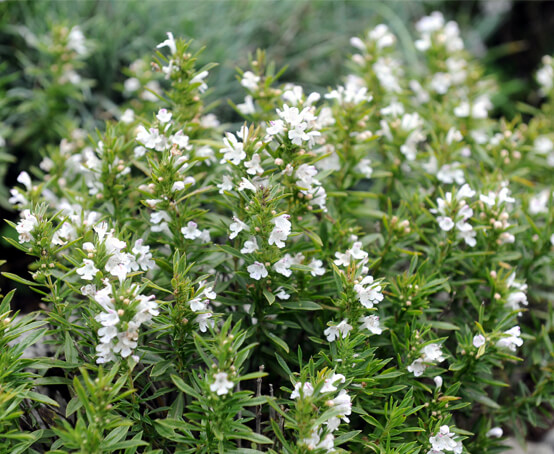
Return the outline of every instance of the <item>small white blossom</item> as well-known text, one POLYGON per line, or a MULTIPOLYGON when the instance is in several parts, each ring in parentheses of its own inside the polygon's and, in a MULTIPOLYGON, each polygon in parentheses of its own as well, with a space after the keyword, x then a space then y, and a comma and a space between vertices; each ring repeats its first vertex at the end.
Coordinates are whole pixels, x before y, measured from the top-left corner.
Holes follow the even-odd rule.
POLYGON ((247 271, 248 271, 251 278, 257 280, 259 280, 268 276, 268 272, 265 266, 261 263, 256 261, 251 265, 247 267, 247 271))
POLYGON ((325 272, 325 268, 323 267, 323 263, 321 260, 317 259, 312 259, 308 265, 307 266, 311 268, 310 273, 313 276, 321 276, 326 273, 325 272))
POLYGON ((210 390, 218 395, 224 395, 228 393, 234 386, 233 382, 229 381, 227 372, 220 372, 216 374, 215 373, 214 377, 214 382, 210 386, 210 390))
POLYGON ((496 346, 499 348, 506 348, 514 352, 523 344, 523 339, 521 339, 521 331, 520 327, 516 325, 512 328, 504 332, 504 337, 503 337, 497 341, 496 346))
POLYGON ((478 348, 485 344, 486 340, 484 336, 480 334, 476 335, 475 335, 472 342, 474 347, 478 348))
POLYGON ((324 334, 325 334, 328 341, 331 342, 335 341, 338 338, 342 336, 343 339, 347 337, 349 333, 353 328, 352 326, 347 323, 347 318, 338 324, 330 326, 324 330, 324 334))
POLYGON ((295 385, 293 392, 291 394, 290 398, 292 399, 296 399, 302 396, 307 397, 313 395, 314 388, 313 387, 311 383, 307 382, 305 383, 297 382, 295 385))
POLYGON ((200 237, 202 233, 197 227, 196 223, 192 221, 189 221, 186 227, 181 227, 181 232, 186 240, 187 239, 193 240, 196 239, 200 237))
POLYGON ((245 71, 241 80, 241 85, 246 88, 252 91, 256 91, 258 88, 258 84, 260 81, 260 76, 256 76, 255 74, 250 71, 245 71))
POLYGON ((499 438, 503 436, 503 432, 502 428, 498 427, 493 427, 486 433, 487 437, 494 438, 499 438))
POLYGON ((437 435, 429 438, 429 442, 431 443, 432 447, 435 451, 443 452, 444 451, 452 452, 456 454, 461 454, 463 448, 461 442, 454 441, 455 434, 451 432, 447 425, 441 426, 437 435))
POLYGON ((254 252, 258 250, 259 248, 257 242, 256 237, 252 236, 251 238, 244 243, 244 247, 239 251, 243 254, 249 254, 254 252))
POLYGON ((234 239, 242 230, 248 231, 249 229, 248 225, 241 221, 235 216, 233 216, 233 218, 234 222, 230 224, 230 227, 231 233, 229 237, 230 239, 234 239))
POLYGON ((77 268, 76 270, 77 274, 79 274, 83 280, 93 280, 96 274, 96 273, 100 270, 95 267, 95 265, 93 261, 88 259, 84 259, 83 261, 83 265, 81 268, 77 268))
POLYGON ((361 323, 360 330, 368 329, 372 333, 378 335, 382 333, 382 328, 379 321, 379 317, 375 315, 368 316, 360 317, 359 322, 361 323))

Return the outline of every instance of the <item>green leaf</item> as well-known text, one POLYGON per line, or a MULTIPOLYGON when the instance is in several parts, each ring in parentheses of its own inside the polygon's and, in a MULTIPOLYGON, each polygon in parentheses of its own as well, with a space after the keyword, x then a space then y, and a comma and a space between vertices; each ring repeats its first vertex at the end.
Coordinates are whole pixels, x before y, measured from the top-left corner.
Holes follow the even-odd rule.
POLYGON ((279 337, 267 331, 266 330, 266 334, 271 341, 273 342, 287 353, 289 353, 289 348, 285 341, 279 337))
POLYGON ((16 282, 29 286, 41 286, 43 285, 23 278, 15 274, 7 272, 2 272, 1 274, 5 277, 16 282))
POLYGON ((122 425, 117 427, 110 432, 104 439, 101 444, 103 449, 113 448, 112 444, 113 445, 123 439, 129 430, 130 429, 129 425, 122 425))
POLYGON ((59 404, 55 401, 49 397, 39 393, 31 391, 27 391, 26 396, 26 398, 30 399, 34 401, 42 403, 48 405, 59 407, 59 404))
POLYGON ((432 327, 437 329, 444 330, 459 330, 460 328, 452 323, 441 321, 429 320, 427 323, 432 327))
POLYGON ((78 410, 78 409, 82 407, 82 403, 79 399, 78 396, 74 396, 69 402, 66 408, 66 417, 70 416, 78 410))
POLYGON ((272 305, 275 301, 275 295, 271 292, 265 288, 263 289, 263 293, 265 297, 269 303, 269 305, 272 305))
POLYGON ((227 438, 232 439, 242 439, 250 441, 254 443, 261 444, 273 444, 272 440, 265 436, 254 432, 235 432, 228 435, 227 438))
POLYGON ((190 386, 185 383, 181 378, 175 375, 171 375, 171 378, 173 382, 177 387, 180 390, 186 394, 190 395, 195 398, 197 399, 201 399, 201 395, 190 386))
POLYGON ((283 302, 280 302, 280 305, 285 308, 295 310, 304 310, 311 311, 316 310, 320 310, 323 308, 319 304, 311 301, 287 301, 283 302))

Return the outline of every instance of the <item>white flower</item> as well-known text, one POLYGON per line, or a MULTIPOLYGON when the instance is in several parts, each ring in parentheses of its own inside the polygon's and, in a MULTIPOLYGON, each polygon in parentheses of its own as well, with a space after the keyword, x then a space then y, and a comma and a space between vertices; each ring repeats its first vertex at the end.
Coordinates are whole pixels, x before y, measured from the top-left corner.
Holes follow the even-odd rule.
POLYGON ((32 183, 31 179, 29 175, 26 171, 22 171, 18 176, 16 181, 24 185, 29 192, 32 188, 32 183))
POLYGON ((77 268, 76 270, 77 274, 79 274, 83 280, 93 280, 96 274, 99 270, 95 266, 93 261, 88 259, 84 259, 83 261, 83 265, 81 268, 77 268))
POLYGON ((134 111, 131 109, 126 109, 120 118, 120 121, 126 124, 132 123, 134 121, 135 117, 134 111))
POLYGON ((259 280, 268 276, 268 272, 265 266, 261 263, 256 261, 251 265, 247 267, 247 271, 249 272, 251 278, 257 280, 259 280))
POLYGON ((535 139, 533 146, 534 146, 534 151, 539 154, 544 155, 554 150, 554 144, 552 140, 548 137, 544 136, 540 136, 535 139))
POLYGON ((373 333, 378 335, 382 333, 382 328, 379 321, 379 317, 374 315, 364 316, 359 319, 360 324, 361 322, 360 330, 366 329, 373 333))
POLYGON ((199 92, 201 93, 205 92, 208 88, 207 84, 203 80, 209 75, 208 71, 202 71, 192 78, 190 82, 192 84, 200 84, 198 88, 199 92))
POLYGON ((493 427, 486 433, 487 437, 493 438, 499 438, 503 436, 503 432, 502 428, 498 427, 493 427))
POLYGON ((266 128, 267 135, 268 134, 272 136, 280 134, 284 132, 284 128, 285 126, 283 121, 281 120, 274 120, 269 122, 270 126, 266 128))
POLYGON ((260 77, 255 75, 255 74, 250 71, 245 71, 241 80, 241 85, 246 88, 252 91, 254 91, 258 89, 258 84, 260 80, 260 77))
POLYGON ((330 326, 324 330, 324 334, 325 334, 328 341, 331 342, 335 341, 338 338, 342 336, 343 339, 347 337, 349 333, 353 328, 352 326, 347 323, 347 319, 342 321, 337 325, 330 326))
POLYGON ((181 149, 187 150, 188 151, 192 149, 192 145, 190 144, 189 143, 189 137, 185 134, 184 134, 182 130, 178 130, 175 134, 171 136, 171 142, 176 145, 181 149))
POLYGON ((244 247, 239 251, 243 254, 249 254, 254 252, 259 249, 257 242, 256 237, 252 236, 251 238, 244 243, 244 247))
POLYGON ((223 175, 221 184, 216 184, 219 189, 219 193, 222 194, 226 191, 231 191, 233 188, 233 182, 230 176, 226 175, 223 175))
POLYGON ((242 230, 248 231, 249 229, 248 225, 241 221, 235 216, 233 216, 233 218, 234 222, 230 224, 230 227, 231 233, 229 237, 230 239, 234 239, 242 230))
POLYGON ((441 349, 441 345, 434 343, 435 344, 430 344, 423 347, 422 352, 424 356, 422 361, 429 362, 441 362, 445 360, 441 349))
POLYGON ((173 55, 177 52, 175 40, 173 35, 171 32, 167 32, 167 39, 156 46, 157 48, 168 47, 171 53, 171 55, 173 55))
POLYGON ((512 328, 504 332, 505 337, 503 337, 497 341, 496 346, 499 348, 506 348, 510 350, 515 352, 517 348, 523 344, 523 339, 521 339, 521 331, 520 327, 516 325, 512 328))
POLYGON ((427 366, 424 364, 422 359, 416 359, 407 368, 408 371, 413 373, 415 377, 418 377, 422 375, 425 370, 427 366))
POLYGON ((334 398, 331 402, 334 407, 341 411, 339 417, 343 419, 345 422, 349 422, 347 416, 351 414, 352 403, 351 399, 346 390, 342 389, 337 397, 334 398))
POLYGON ((337 252, 335 254, 336 260, 334 260, 334 264, 338 266, 342 266, 346 267, 350 265, 351 259, 351 255, 349 250, 348 249, 345 253, 337 252))
POLYGON ((341 383, 345 383, 346 378, 345 377, 345 376, 341 374, 337 374, 333 373, 333 375, 329 378, 325 379, 324 384, 320 391, 322 393, 324 393, 333 392, 337 390, 337 388, 334 384, 337 382, 341 383))
POLYGON ((87 50, 86 39, 83 33, 78 25, 72 27, 68 36, 68 46, 67 44, 68 49, 74 50, 77 54, 82 55, 87 55, 87 50))
POLYGON ((446 216, 440 216, 436 218, 442 231, 450 231, 454 226, 455 225, 453 221, 450 217, 446 216))
POLYGON ((293 392, 292 392, 290 397, 291 399, 295 399, 301 397, 301 395, 305 397, 313 395, 314 388, 313 387, 311 383, 307 382, 305 383, 297 382, 295 385, 293 392))
POLYGON ((437 435, 429 438, 429 442, 431 443, 433 449, 440 452, 445 451, 450 451, 456 454, 461 454, 463 448, 461 443, 454 440, 455 433, 450 432, 448 425, 441 426, 437 435))
POLYGON ((228 161, 235 165, 241 164, 239 163, 246 158, 246 153, 244 150, 244 144, 238 141, 236 136, 230 133, 226 133, 226 138, 222 139, 225 146, 219 151, 224 154, 222 162, 228 161))
POLYGON ((210 386, 210 390, 218 395, 223 395, 228 393, 234 386, 233 382, 228 380, 228 374, 225 372, 220 372, 214 375, 214 382, 210 386))
POLYGON ((288 214, 284 214, 277 217, 272 220, 275 226, 270 235, 268 242, 271 246, 273 244, 279 248, 285 247, 285 241, 291 232, 291 224, 289 220, 290 216, 288 214))
POLYGON ((204 299, 198 298, 194 298, 189 301, 189 303, 190 309, 194 312, 206 311, 209 301, 204 299))
POLYGON ((323 267, 323 263, 321 260, 317 259, 312 259, 308 265, 307 266, 311 268, 310 273, 313 276, 321 276, 321 275, 325 274, 325 268, 323 267))
POLYGON ((167 123, 171 120, 172 114, 171 112, 167 111, 168 110, 163 108, 159 110, 156 116, 157 119, 163 124, 167 123))
POLYGON ((255 113, 255 106, 253 101, 253 97, 249 95, 248 94, 245 98, 244 103, 238 104, 236 106, 240 113, 244 115, 250 115, 255 113))
POLYGON ((254 175, 259 174, 259 175, 263 174, 264 170, 263 169, 260 165, 261 159, 259 155, 260 154, 255 153, 250 161, 245 161, 244 165, 247 169, 247 173, 251 175, 254 175))
POLYGON ((442 377, 441 376, 437 376, 432 380, 434 380, 436 387, 436 389, 440 389, 442 387, 443 381, 442 377))
POLYGON ((274 264, 273 267, 274 271, 286 277, 290 277, 292 273, 293 272, 289 269, 292 264, 291 259, 293 258, 289 255, 291 254, 286 254, 286 255, 274 264))
POLYGON ((276 290, 275 296, 281 300, 288 300, 290 297, 290 295, 285 291, 283 287, 278 287, 276 290))
POLYGON ((197 228, 197 224, 193 221, 189 221, 186 227, 182 227, 181 229, 181 233, 183 234, 185 239, 189 239, 193 240, 198 238, 201 236, 202 232, 197 228))
POLYGON ((360 160, 358 164, 356 165, 355 170, 361 174, 366 178, 370 178, 373 172, 373 170, 371 166, 370 167, 371 161, 372 160, 368 159, 365 158, 360 160))
POLYGON ((243 190, 247 189, 251 191, 256 192, 257 189, 247 178, 243 177, 242 178, 237 189, 240 192, 245 191, 243 190))
POLYGON ((358 299, 363 306, 367 308, 372 308, 376 304, 377 304, 385 298, 382 293, 382 289, 378 282, 374 282, 373 276, 365 276, 359 284, 354 284, 354 290, 356 291, 358 299))
POLYGON ((439 170, 436 175, 438 180, 443 183, 450 184, 456 182, 456 184, 461 185, 465 182, 465 178, 464 173, 459 162, 455 162, 443 165, 439 170))
POLYGON ((20 243, 29 242, 34 238, 31 233, 38 224, 38 220, 35 216, 31 214, 29 210, 25 210, 21 214, 22 218, 16 226, 16 230, 19 235, 18 239, 20 243))
POLYGON ((478 348, 485 344, 486 340, 484 336, 480 334, 476 335, 475 335, 473 339, 473 346, 477 348, 478 348))
POLYGON ((195 322, 198 323, 199 327, 198 327, 201 332, 206 332, 209 326, 213 328, 213 327, 215 323, 211 318, 213 314, 209 312, 198 315, 195 319, 195 322))

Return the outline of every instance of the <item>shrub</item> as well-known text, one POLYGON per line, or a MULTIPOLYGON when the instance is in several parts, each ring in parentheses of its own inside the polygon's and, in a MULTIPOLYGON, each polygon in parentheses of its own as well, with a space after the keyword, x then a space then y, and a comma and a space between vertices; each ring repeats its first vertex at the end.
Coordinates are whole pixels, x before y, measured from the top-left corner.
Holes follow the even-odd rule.
MULTIPOLYGON (((228 132, 204 104, 210 67, 198 67, 188 44, 169 33, 152 63, 165 85, 153 115, 151 105, 132 101, 121 109, 120 121, 107 123, 105 133, 74 133, 44 159, 32 177, 23 171, 11 198, 22 212, 13 246, 36 258, 29 277, 8 276, 41 294, 48 331, 33 331, 32 341, 47 333, 53 356, 23 362, 18 345, 3 350, 20 373, 3 376, 3 388, 18 390, 4 408, 0 423, 8 427, 7 451, 92 452, 288 453, 363 452, 397 453, 502 452, 503 429, 524 435, 528 426, 544 426, 552 416, 553 318, 552 304, 553 214, 549 174, 554 158, 552 132, 553 62, 546 57, 537 77, 546 100, 541 110, 520 106, 530 121, 491 119, 493 83, 465 50, 456 25, 435 12, 416 23, 421 65, 406 67, 395 49, 396 37, 383 24, 350 42, 357 51, 347 62, 352 71, 342 84, 324 94, 304 93, 301 85, 277 85, 280 74, 260 51, 238 78, 246 91, 245 101, 233 107, 246 118, 243 125, 228 132), (38 417, 22 418, 21 404, 40 412, 38 417)), ((4 300, 2 342, 11 341, 18 329, 9 318, 4 300)))

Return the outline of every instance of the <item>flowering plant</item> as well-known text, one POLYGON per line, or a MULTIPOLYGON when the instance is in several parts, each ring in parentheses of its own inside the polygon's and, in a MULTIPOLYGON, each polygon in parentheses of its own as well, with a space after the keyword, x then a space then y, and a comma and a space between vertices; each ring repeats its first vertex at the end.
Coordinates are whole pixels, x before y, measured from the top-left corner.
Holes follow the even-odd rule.
POLYGON ((162 84, 156 97, 122 106, 120 118, 88 140, 69 140, 45 158, 32 175, 23 171, 10 200, 22 213, 12 245, 35 258, 30 277, 7 276, 39 293, 45 306, 35 321, 11 319, 8 296, 2 302, 0 336, 8 392, 1 402, 6 452, 40 451, 123 452, 425 453, 500 452, 504 429, 521 434, 553 415, 554 383, 552 379, 554 322, 552 309, 553 207, 549 171, 554 153, 552 60, 546 58, 537 78, 546 101, 529 122, 490 119, 494 84, 465 50, 457 25, 436 12, 416 23, 416 46, 424 63, 418 68, 404 67, 391 30, 381 24, 362 38, 352 38, 351 75, 327 93, 305 93, 301 85, 278 85, 279 74, 260 51, 238 78, 246 91, 245 101, 233 107, 245 118, 239 126, 223 126, 202 102, 209 85, 209 67, 198 68, 189 44, 167 33, 152 66, 162 84), (22 360, 23 348, 41 339, 49 348, 48 356, 22 360), (21 343, 8 347, 25 329, 32 333, 21 343))

